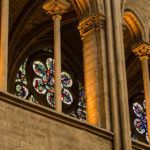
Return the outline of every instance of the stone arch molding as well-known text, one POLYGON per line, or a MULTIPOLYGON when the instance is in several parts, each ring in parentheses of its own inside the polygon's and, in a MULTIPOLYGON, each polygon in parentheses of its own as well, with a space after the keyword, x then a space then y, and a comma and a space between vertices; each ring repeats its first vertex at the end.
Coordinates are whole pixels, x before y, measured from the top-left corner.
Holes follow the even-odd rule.
POLYGON ((132 37, 136 42, 139 41, 145 41, 146 36, 145 35, 145 30, 142 22, 136 14, 137 13, 132 12, 134 11, 129 10, 125 10, 123 17, 123 22, 124 24, 128 29, 132 37))
MULTIPOLYGON (((15 24, 11 30, 10 29, 10 34, 9 39, 10 37, 9 44, 9 51, 10 49, 11 53, 9 53, 9 58, 11 58, 12 59, 13 57, 17 46, 20 41, 17 41, 18 36, 23 29, 26 24, 27 20, 29 20, 32 16, 34 12, 37 8, 38 7, 42 7, 43 3, 44 3, 43 0, 39 0, 37 1, 28 3, 24 10, 20 13, 18 18, 15 22, 15 24)), ((79 19, 79 21, 91 15, 95 11, 92 11, 92 7, 90 1, 93 1, 91 0, 66 0, 71 3, 72 6, 75 10, 79 19)), ((93 3, 93 5, 97 3, 97 0, 95 0, 93 3)), ((11 65, 10 63, 9 66, 11 65)))
POLYGON ((68 2, 70 2, 76 11, 78 18, 81 20, 93 14, 98 13, 98 4, 97 0, 92 1, 94 0, 68 0, 68 2))
POLYGON ((67 0, 70 1, 73 6, 74 7, 76 11, 78 16, 80 17, 78 18, 82 18, 85 13, 86 15, 86 11, 87 13, 90 9, 90 7, 89 0, 67 0))

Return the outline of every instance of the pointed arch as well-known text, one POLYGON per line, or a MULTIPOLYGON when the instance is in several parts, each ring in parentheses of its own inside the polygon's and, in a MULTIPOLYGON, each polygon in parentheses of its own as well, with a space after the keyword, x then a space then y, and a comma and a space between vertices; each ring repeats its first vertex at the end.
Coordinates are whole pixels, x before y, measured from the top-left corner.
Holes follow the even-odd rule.
POLYGON ((83 19, 86 15, 87 17, 87 13, 89 15, 91 12, 91 6, 89 0, 69 0, 75 9, 78 16, 80 20, 83 19))
POLYGON ((145 39, 145 33, 144 28, 142 23, 138 17, 133 11, 129 10, 127 12, 126 10, 124 14, 123 21, 124 25, 127 27, 132 37, 135 41, 141 41, 145 39))

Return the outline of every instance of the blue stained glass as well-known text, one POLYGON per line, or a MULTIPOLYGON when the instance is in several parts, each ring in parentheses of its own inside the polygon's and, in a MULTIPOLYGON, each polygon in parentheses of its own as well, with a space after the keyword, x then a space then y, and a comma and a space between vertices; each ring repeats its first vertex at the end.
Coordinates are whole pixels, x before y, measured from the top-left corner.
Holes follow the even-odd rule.
POLYGON ((62 101, 66 104, 70 105, 73 101, 73 99, 71 93, 70 94, 69 90, 65 89, 62 89, 62 94, 61 98, 62 96, 62 101))
POLYGON ((141 119, 135 119, 134 121, 134 125, 137 131, 141 134, 143 134, 145 132, 145 128, 143 123, 141 119))
POLYGON ((54 60, 52 58, 48 58, 46 61, 46 63, 48 70, 47 72, 50 76, 50 74, 54 75, 54 60))
POLYGON ((143 102, 143 107, 139 104, 138 103, 134 103, 133 106, 133 110, 135 114, 135 115, 138 117, 134 119, 134 125, 138 133, 142 134, 146 133, 146 139, 148 142, 148 137, 147 139, 148 134, 147 121, 147 119, 145 109, 145 99, 143 102))
POLYGON ((81 120, 86 120, 86 111, 79 108, 77 111, 78 118, 81 120))
POLYGON ((34 61, 33 65, 33 69, 36 74, 41 77, 45 75, 46 71, 46 69, 43 63, 39 61, 34 61))
POLYGON ((47 102, 53 107, 55 107, 55 101, 54 97, 55 91, 54 90, 49 93, 47 93, 47 102))
POLYGON ((141 117, 143 114, 143 109, 141 105, 137 103, 134 103, 133 106, 134 113, 139 117, 141 117))
POLYGON ((17 93, 16 94, 17 96, 25 98, 27 97, 29 93, 28 94, 28 89, 26 87, 19 85, 17 85, 16 88, 17 93))
POLYGON ((84 90, 80 90, 79 95, 80 96, 79 103, 78 105, 82 107, 86 107, 85 102, 85 95, 84 90))
POLYGON ((77 112, 77 115, 79 119, 85 121, 86 119, 86 109, 85 96, 84 88, 82 87, 80 83, 79 84, 79 100, 77 112))
POLYGON ((33 103, 38 104, 38 102, 33 96, 32 94, 29 99, 29 101, 33 103))
POLYGON ((68 115, 72 116, 70 117, 77 118, 75 111, 74 111, 68 115))
POLYGON ((132 137, 133 140, 138 140, 134 134, 132 137))
POLYGON ((71 77, 68 73, 64 72, 62 72, 61 75, 61 80, 64 87, 71 87, 73 82, 72 81, 71 77))
MULTIPOLYGON (((44 94, 46 95, 46 99, 49 105, 53 107, 55 107, 55 97, 54 99, 55 92, 55 88, 54 90, 55 84, 54 73, 55 63, 53 59, 52 58, 48 58, 47 60, 46 58, 46 67, 42 62, 38 61, 39 60, 33 62, 33 70, 35 74, 39 76, 39 78, 35 78, 33 81, 33 86, 37 93, 38 92, 40 94, 44 94)), ((69 90, 70 86, 71 88, 73 84, 73 82, 70 75, 66 72, 62 72, 61 75, 62 89, 62 93, 61 98, 62 96, 62 102, 68 105, 72 104, 73 100, 73 98, 71 93, 69 90)), ((86 120, 86 113, 85 96, 84 92, 83 87, 79 86, 79 101, 77 110, 76 110, 69 114, 71 116, 75 118, 79 118, 81 120, 86 120)), ((33 95, 29 95, 29 91, 28 90, 25 86, 17 85, 16 88, 16 95, 25 98, 29 97, 29 101, 34 103, 37 104, 38 104, 38 102, 34 97, 33 95)), ((17 75, 16 82, 26 84, 27 86, 26 74, 26 70, 25 72, 27 60, 27 58, 22 65, 20 67, 17 73, 17 75)), ((48 51, 51 52, 53 51, 48 51)))
POLYGON ((40 94, 45 94, 46 93, 46 89, 43 82, 40 78, 35 78, 33 82, 33 86, 36 91, 40 94))

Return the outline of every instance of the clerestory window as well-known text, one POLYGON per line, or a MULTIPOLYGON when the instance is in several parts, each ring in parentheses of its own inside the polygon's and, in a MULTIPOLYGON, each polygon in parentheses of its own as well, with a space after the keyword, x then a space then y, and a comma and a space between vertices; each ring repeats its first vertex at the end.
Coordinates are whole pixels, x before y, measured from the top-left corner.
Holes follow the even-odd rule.
MULTIPOLYGON (((53 50, 46 49, 48 50, 41 50, 33 54, 24 60, 22 64, 18 69, 15 82, 16 86, 15 87, 15 93, 16 95, 36 104, 42 105, 52 109, 55 109, 55 84, 54 71, 55 63, 53 57, 53 50)), ((72 73, 69 67, 69 69, 62 65, 61 79, 61 83, 62 95, 61 93, 62 108, 64 113, 68 114, 73 117, 85 121, 86 119, 86 112, 85 95, 83 86, 79 80, 78 77, 72 77, 72 73)))

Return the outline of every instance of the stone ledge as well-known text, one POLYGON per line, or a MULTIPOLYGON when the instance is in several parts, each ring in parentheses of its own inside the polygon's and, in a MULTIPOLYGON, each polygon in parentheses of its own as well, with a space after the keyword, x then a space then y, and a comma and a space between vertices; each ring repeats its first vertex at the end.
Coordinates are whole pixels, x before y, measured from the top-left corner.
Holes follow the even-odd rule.
POLYGON ((0 91, 0 101, 11 104, 11 105, 15 105, 17 107, 24 108, 22 109, 28 110, 43 116, 51 119, 56 120, 65 124, 67 124, 76 128, 78 128, 99 136, 111 141, 113 140, 113 133, 104 129, 100 128, 97 127, 88 123, 86 123, 77 119, 71 117, 65 114, 61 113, 59 113, 51 109, 49 109, 40 105, 35 104, 18 97, 9 93, 0 91))
POLYGON ((136 150, 150 150, 150 145, 144 143, 136 140, 132 140, 132 148, 136 150))

